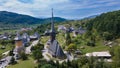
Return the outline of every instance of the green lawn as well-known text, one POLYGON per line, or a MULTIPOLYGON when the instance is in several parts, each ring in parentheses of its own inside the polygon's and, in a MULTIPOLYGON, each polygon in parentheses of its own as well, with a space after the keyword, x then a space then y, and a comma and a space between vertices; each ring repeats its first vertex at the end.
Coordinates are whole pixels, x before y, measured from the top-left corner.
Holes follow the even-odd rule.
POLYGON ((94 52, 103 51, 107 51, 111 48, 110 47, 102 45, 100 46, 91 47, 89 46, 85 46, 85 49, 81 49, 83 53, 87 53, 94 52))
POLYGON ((45 44, 49 39, 49 36, 43 36, 41 39, 41 43, 45 44))
POLYGON ((56 38, 60 45, 60 46, 64 46, 65 44, 65 39, 63 35, 64 34, 58 33, 60 34, 57 34, 56 38))
POLYGON ((30 59, 24 61, 20 60, 19 60, 17 64, 8 66, 7 68, 34 68, 35 64, 34 65, 34 60, 32 58, 28 58, 30 59))
POLYGON ((93 52, 104 51, 109 51, 110 47, 108 46, 106 46, 103 44, 103 40, 99 40, 101 41, 96 41, 96 45, 94 47, 85 45, 81 45, 85 47, 85 49, 81 49, 84 54, 87 53, 93 52))

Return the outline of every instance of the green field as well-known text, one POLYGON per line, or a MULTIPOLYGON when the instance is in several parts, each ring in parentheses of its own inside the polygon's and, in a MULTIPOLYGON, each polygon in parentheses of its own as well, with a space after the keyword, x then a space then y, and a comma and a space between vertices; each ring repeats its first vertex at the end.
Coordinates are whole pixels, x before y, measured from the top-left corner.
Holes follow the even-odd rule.
POLYGON ((106 46, 97 46, 95 47, 85 46, 85 49, 81 49, 83 53, 87 53, 94 52, 105 51, 109 51, 110 47, 106 46))
POLYGON ((12 30, 0 30, 0 34, 2 34, 6 32, 13 33, 14 33, 19 30, 14 30, 16 29, 12 30))
MULTIPOLYGON (((89 52, 94 52, 105 51, 109 51, 110 49, 110 47, 109 46, 105 46, 103 43, 103 40, 99 41, 96 41, 96 45, 94 47, 85 45, 80 45, 78 46, 81 51, 84 53, 82 54, 91 53, 89 52), (82 49, 79 47, 84 47, 84 49, 82 49)), ((84 42, 83 41, 83 43, 84 43, 84 42)))

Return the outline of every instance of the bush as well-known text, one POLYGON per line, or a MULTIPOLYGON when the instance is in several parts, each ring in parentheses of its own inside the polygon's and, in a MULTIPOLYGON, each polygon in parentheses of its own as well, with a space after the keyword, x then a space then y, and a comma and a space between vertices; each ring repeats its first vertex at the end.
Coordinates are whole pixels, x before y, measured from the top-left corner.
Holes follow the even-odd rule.
POLYGON ((52 64, 46 64, 40 67, 38 68, 55 68, 57 67, 50 65, 52 64))
POLYGON ((28 59, 27 54, 26 54, 23 52, 22 51, 20 55, 22 60, 27 60, 28 59))
POLYGON ((16 59, 12 56, 11 60, 10 60, 9 64, 12 64, 13 65, 17 63, 18 62, 14 60, 16 59))
POLYGON ((76 50, 77 48, 77 46, 75 44, 71 43, 67 48, 66 50, 71 51, 72 50, 76 50))

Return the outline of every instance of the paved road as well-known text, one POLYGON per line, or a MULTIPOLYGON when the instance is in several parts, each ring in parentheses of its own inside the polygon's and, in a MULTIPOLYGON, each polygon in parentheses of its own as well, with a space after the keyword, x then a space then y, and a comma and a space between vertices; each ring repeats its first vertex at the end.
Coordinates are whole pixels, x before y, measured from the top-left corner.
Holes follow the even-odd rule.
POLYGON ((52 56, 49 52, 48 54, 48 50, 46 49, 44 50, 42 50, 42 54, 45 60, 46 59, 48 61, 50 61, 52 57, 52 56))
POLYGON ((66 55, 68 60, 72 61, 74 59, 73 55, 67 52, 67 53, 64 54, 66 55))
POLYGON ((8 56, 0 60, 1 61, 2 61, 0 64, 0 68, 6 68, 6 67, 9 63, 11 59, 11 56, 8 56))
POLYGON ((39 40, 34 40, 36 41, 33 41, 31 45, 27 47, 26 48, 25 52, 26 54, 30 54, 31 52, 31 47, 36 45, 37 44, 39 40))

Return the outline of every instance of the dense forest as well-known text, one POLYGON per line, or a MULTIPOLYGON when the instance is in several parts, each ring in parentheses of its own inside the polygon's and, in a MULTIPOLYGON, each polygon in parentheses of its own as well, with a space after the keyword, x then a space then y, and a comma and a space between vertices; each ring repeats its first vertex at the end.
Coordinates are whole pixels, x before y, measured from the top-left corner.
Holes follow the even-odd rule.
POLYGON ((92 31, 91 32, 95 31, 98 32, 99 35, 103 37, 104 37, 104 39, 108 40, 112 40, 117 38, 120 37, 120 10, 116 11, 100 14, 102 15, 95 17, 97 18, 92 19, 88 22, 87 23, 86 25, 88 30, 92 31))

